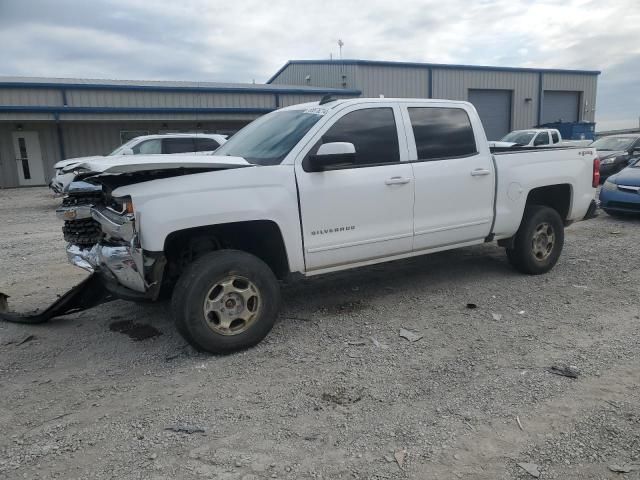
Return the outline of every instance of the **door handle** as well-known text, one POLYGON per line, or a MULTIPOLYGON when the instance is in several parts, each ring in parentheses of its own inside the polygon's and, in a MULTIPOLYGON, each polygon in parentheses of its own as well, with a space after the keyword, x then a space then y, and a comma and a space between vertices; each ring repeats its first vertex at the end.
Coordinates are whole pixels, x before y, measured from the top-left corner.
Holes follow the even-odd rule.
POLYGON ((410 178, 395 176, 385 180, 385 184, 388 185, 393 185, 406 184, 410 182, 410 178))
POLYGON ((479 168, 472 171, 471 172, 471 176, 483 176, 488 175, 492 172, 490 170, 481 168, 479 168))

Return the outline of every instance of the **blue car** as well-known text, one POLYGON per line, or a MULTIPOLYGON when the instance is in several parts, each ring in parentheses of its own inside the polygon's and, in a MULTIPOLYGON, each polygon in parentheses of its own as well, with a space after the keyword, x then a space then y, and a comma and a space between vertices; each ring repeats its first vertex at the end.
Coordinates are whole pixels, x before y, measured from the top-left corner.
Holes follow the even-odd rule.
POLYGON ((607 178, 602 187, 599 194, 600 206, 604 211, 611 215, 627 213, 640 213, 640 160, 637 160, 634 164, 607 178))

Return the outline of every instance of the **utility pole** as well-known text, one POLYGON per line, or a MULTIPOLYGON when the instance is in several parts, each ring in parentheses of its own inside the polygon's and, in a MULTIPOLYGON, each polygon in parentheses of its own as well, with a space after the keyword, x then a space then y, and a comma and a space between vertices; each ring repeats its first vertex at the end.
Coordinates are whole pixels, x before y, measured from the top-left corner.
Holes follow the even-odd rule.
POLYGON ((344 42, 340 39, 338 39, 339 53, 339 57, 341 61, 342 59, 342 48, 344 44, 344 42))

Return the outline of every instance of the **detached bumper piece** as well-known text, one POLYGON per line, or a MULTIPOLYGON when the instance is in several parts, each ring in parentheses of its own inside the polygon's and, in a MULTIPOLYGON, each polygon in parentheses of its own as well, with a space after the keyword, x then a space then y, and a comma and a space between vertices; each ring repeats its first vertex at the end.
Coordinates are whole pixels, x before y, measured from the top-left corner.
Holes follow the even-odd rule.
POLYGON ((28 324, 37 324, 44 323, 53 318, 82 311, 115 299, 115 297, 105 289, 101 280, 96 274, 92 274, 85 280, 71 289, 46 309, 40 312, 35 312, 22 314, 9 312, 0 312, 0 319, 8 322, 28 324))

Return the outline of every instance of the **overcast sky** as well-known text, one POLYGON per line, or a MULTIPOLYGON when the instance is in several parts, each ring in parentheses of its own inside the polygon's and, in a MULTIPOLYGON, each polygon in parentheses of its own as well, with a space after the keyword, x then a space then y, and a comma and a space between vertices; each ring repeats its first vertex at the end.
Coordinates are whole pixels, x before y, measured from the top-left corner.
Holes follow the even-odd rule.
POLYGON ((322 1, 240 0, 0 0, 0 75, 47 76, 119 79, 195 80, 263 83, 289 59, 324 59, 338 52, 337 38, 344 40, 344 58, 602 70, 598 86, 597 109, 598 129, 638 126, 640 111, 640 6, 637 0, 559 0, 545 1, 507 0, 326 0, 322 1))

